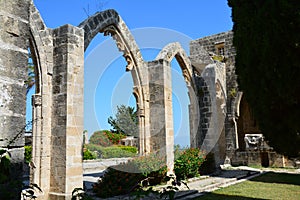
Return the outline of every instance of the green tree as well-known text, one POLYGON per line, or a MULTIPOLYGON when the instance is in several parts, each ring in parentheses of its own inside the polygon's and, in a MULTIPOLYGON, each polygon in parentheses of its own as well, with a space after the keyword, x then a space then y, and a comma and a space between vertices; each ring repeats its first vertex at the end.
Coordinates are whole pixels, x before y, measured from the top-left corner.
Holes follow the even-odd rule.
POLYGON ((238 76, 239 85, 251 107, 259 123, 260 128, 271 146, 278 152, 290 156, 299 156, 300 148, 300 108, 299 104, 300 100, 300 36, 299 32, 300 28, 300 0, 228 0, 228 4, 232 9, 232 17, 234 24, 233 28, 234 34, 234 45, 236 49, 236 72, 238 76))
POLYGON ((113 131, 121 133, 128 135, 134 136, 138 137, 138 126, 137 113, 134 109, 133 107, 122 105, 118 106, 117 107, 117 112, 115 117, 114 119, 111 115, 108 119, 108 123, 113 127, 113 131))

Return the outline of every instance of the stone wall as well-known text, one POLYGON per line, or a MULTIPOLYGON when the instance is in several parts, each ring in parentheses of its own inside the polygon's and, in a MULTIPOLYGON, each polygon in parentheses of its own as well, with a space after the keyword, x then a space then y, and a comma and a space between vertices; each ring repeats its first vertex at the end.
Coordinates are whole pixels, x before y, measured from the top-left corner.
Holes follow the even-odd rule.
POLYGON ((28 13, 29 7, 29 2, 21 0, 12 1, 10 0, 1 0, 0 3, 0 91, 1 89, 0 98, 0 148, 8 148, 11 155, 11 161, 14 167, 10 175, 12 180, 20 177, 24 158, 24 134, 26 123, 25 115, 26 109, 26 87, 24 83, 27 79, 28 49, 29 28, 28 23, 29 17, 28 13))

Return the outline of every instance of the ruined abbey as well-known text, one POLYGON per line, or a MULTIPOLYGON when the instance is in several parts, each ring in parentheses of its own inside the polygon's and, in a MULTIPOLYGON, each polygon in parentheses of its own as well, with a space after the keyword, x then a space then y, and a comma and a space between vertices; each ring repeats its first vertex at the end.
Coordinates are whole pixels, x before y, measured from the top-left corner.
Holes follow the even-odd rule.
POLYGON ((235 72, 235 51, 232 44, 233 32, 227 32, 191 41, 189 55, 183 49, 179 43, 172 43, 163 48, 154 61, 149 62, 144 60, 139 48, 126 24, 115 10, 107 10, 95 14, 76 26, 66 25, 53 29, 47 28, 34 4, 29 0, 18 0, 14 1, 2 0, 0 4, 0 127, 0 148, 8 149, 16 169, 20 169, 24 161, 24 134, 26 102, 26 88, 23 81, 27 79, 28 49, 30 49, 35 68, 36 92, 32 97, 33 115, 33 165, 31 169, 30 181, 40 186, 44 192, 39 199, 69 199, 73 188, 83 188, 82 169, 83 113, 84 63, 84 52, 98 32, 112 37, 127 63, 126 70, 131 73, 134 84, 133 93, 137 102, 139 126, 139 151, 141 155, 157 151, 166 156, 169 171, 172 171, 174 141, 173 128, 171 72, 171 61, 174 57, 179 64, 188 89, 188 94, 190 99, 189 112, 191 146, 200 148, 208 153, 212 153, 217 167, 223 163, 235 165, 242 164, 260 163, 264 158, 260 156, 261 149, 265 150, 269 165, 283 163, 284 158, 280 157, 270 150, 265 142, 242 92, 238 88, 235 72))

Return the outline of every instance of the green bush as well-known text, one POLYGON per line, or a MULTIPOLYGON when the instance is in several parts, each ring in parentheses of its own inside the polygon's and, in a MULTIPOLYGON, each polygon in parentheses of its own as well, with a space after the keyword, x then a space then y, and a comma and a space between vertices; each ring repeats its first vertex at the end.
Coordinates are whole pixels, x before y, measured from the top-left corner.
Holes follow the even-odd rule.
POLYGON ((94 132, 92 136, 90 137, 89 142, 91 144, 93 144, 103 146, 105 147, 110 146, 113 144, 109 139, 106 134, 106 132, 111 132, 107 130, 101 130, 103 131, 98 131, 94 132))
POLYGON ((113 133, 109 131, 105 131, 105 134, 112 144, 118 145, 120 143, 121 139, 126 138, 126 135, 119 133, 113 133))
POLYGON ((128 157, 132 157, 136 156, 136 153, 132 153, 132 152, 125 150, 121 150, 123 149, 117 146, 109 146, 111 147, 102 148, 101 153, 101 158, 107 159, 110 158, 115 158, 128 157))
POLYGON ((137 154, 137 148, 133 146, 120 146, 122 145, 118 146, 120 148, 125 151, 131 152, 132 153, 137 154))
POLYGON ((93 152, 88 149, 84 149, 83 154, 83 160, 90 160, 97 159, 97 157, 98 157, 96 152, 93 152))
POLYGON ((32 146, 25 146, 25 154, 24 152, 25 161, 26 163, 30 163, 32 158, 32 146))
POLYGON ((165 161, 156 155, 148 155, 150 156, 145 156, 133 159, 124 164, 124 163, 118 165, 113 167, 109 167, 104 175, 94 186, 93 190, 99 197, 104 198, 110 197, 118 195, 126 194, 130 192, 133 192, 140 182, 149 176, 149 184, 152 185, 161 183, 166 175, 167 171, 167 167, 165 165, 165 161))
POLYGON ((124 146, 116 146, 104 147, 97 145, 92 144, 88 144, 84 146, 91 151, 97 151, 101 158, 105 159, 112 158, 131 157, 132 157, 136 156, 137 152, 137 148, 136 147, 124 146))
POLYGON ((199 176, 199 169, 202 163, 204 162, 205 158, 205 154, 197 148, 190 148, 185 150, 184 150, 176 160, 175 159, 174 166, 174 171, 176 176, 178 180, 182 180, 188 178, 199 176))

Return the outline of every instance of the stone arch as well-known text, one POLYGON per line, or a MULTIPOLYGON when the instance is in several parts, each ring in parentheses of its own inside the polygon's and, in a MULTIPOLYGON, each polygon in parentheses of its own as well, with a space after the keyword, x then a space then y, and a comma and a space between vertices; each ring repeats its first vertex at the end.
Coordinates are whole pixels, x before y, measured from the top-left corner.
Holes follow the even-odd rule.
POLYGON ((36 184, 43 189, 43 193, 47 194, 50 189, 50 165, 51 131, 51 101, 52 103, 51 95, 52 89, 49 83, 52 79, 52 66, 53 60, 51 31, 47 29, 38 11, 33 4, 30 5, 29 26, 29 43, 35 66, 36 86, 36 92, 32 97, 32 105, 33 113, 32 117, 33 123, 32 129, 33 133, 33 148, 32 155, 33 153, 32 162, 34 163, 35 169, 31 169, 31 182, 36 184))
MULTIPOLYGON (((88 46, 94 37, 99 33, 103 33, 105 36, 110 35, 114 39, 119 50, 123 52, 123 56, 127 63, 126 71, 131 71, 132 79, 133 77, 134 89, 133 94, 135 95, 138 108, 140 113, 139 118, 140 125, 139 123, 140 138, 144 138, 148 137, 149 133, 147 133, 146 125, 149 118, 149 113, 146 106, 148 97, 146 96, 148 89, 148 72, 143 59, 139 48, 134 38, 125 23, 116 11, 112 9, 101 12, 98 12, 92 16, 80 23, 78 27, 84 29, 84 49, 86 50, 88 46)), ((144 146, 143 148, 140 148, 141 153, 150 151, 144 146)))
MULTIPOLYGON (((104 34, 104 36, 110 35, 116 42, 118 49, 122 52, 125 59, 128 65, 126 67, 126 71, 130 71, 136 68, 141 68, 144 63, 141 53, 132 35, 125 23, 119 15, 115 10, 110 9, 102 12, 98 12, 92 16, 80 23, 78 27, 84 29, 84 47, 86 51, 86 49, 92 40, 99 32, 104 34)), ((141 74, 139 73, 139 69, 136 69, 140 78, 141 74)), ((133 81, 138 81, 137 79, 133 81)))
POLYGON ((187 84, 187 86, 191 86, 195 89, 194 85, 195 86, 192 74, 192 69, 191 62, 187 55, 186 55, 185 51, 182 47, 179 42, 175 42, 167 45, 163 48, 157 56, 155 60, 158 60, 163 59, 169 62, 171 62, 174 57, 175 57, 182 70, 182 73, 185 80, 187 84))
POLYGON ((200 120, 199 117, 200 115, 198 103, 198 99, 196 95, 196 87, 194 77, 192 74, 192 67, 191 62, 187 55, 185 51, 182 47, 179 42, 175 42, 167 45, 162 49, 158 55, 157 54, 156 60, 165 60, 169 63, 171 62, 174 56, 181 68, 182 72, 182 74, 186 83, 188 90, 188 94, 190 102, 189 109, 189 116, 190 136, 191 144, 193 147, 193 143, 195 136, 196 136, 199 125, 198 125, 200 120))

